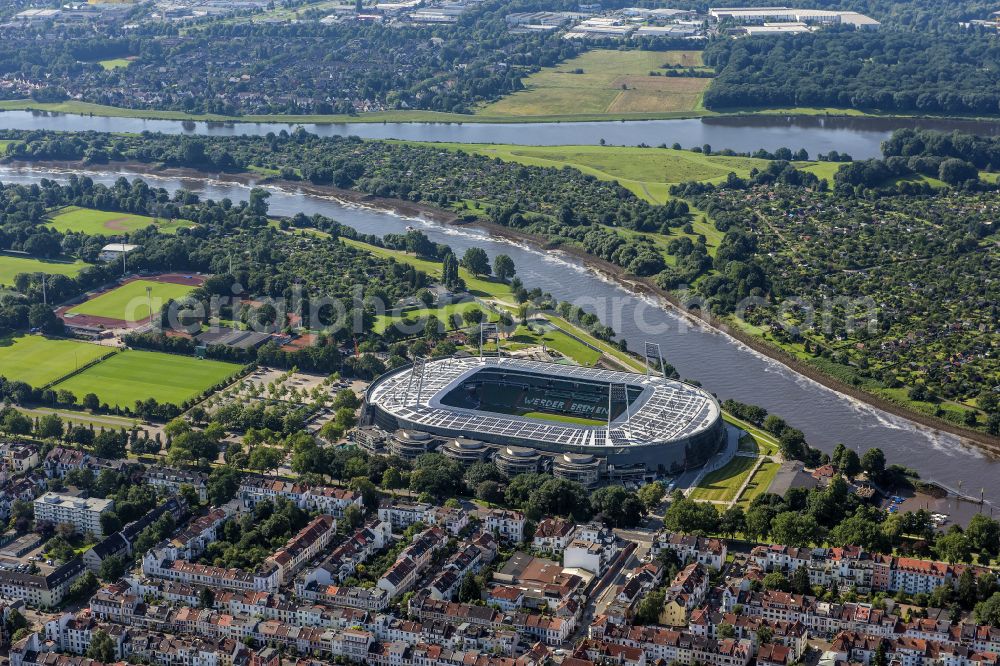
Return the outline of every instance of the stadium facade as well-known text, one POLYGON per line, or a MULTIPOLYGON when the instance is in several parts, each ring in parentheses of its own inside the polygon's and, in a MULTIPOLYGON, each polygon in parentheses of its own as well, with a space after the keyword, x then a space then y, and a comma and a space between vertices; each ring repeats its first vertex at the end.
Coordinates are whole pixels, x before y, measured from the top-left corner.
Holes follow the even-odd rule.
POLYGON ((722 449, 726 435, 719 405, 711 395, 699 388, 657 375, 640 374, 503 357, 453 357, 424 362, 394 370, 375 380, 367 390, 362 421, 368 428, 361 444, 411 458, 434 449, 465 464, 491 458, 500 466, 523 471, 532 466, 594 486, 599 476, 622 477, 678 472, 705 464, 722 449))

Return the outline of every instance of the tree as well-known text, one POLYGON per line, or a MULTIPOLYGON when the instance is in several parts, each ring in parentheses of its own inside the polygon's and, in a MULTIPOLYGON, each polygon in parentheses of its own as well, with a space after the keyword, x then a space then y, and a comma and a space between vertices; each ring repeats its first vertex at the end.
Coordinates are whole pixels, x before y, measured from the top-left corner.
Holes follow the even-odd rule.
POLYGON ((201 499, 197 490, 190 484, 184 483, 179 486, 178 493, 188 506, 193 508, 199 506, 201 499))
POLYGON ((426 492, 435 497, 440 498, 446 497, 456 494, 462 487, 463 470, 460 464, 447 458, 441 454, 435 453, 422 455, 417 461, 416 466, 410 476, 410 489, 420 493, 426 492))
POLYGON ((2 425, 2 429, 6 432, 13 435, 29 435, 32 430, 32 423, 30 419, 20 412, 14 409, 9 409, 4 417, 2 425))
POLYGON ((881 479, 885 472, 886 464, 885 456, 881 449, 877 448, 871 448, 865 452, 861 459, 861 466, 871 479, 877 482, 881 479))
POLYGON ((99 575, 101 579, 107 582, 114 582, 120 579, 126 573, 126 567, 125 563, 121 557, 115 555, 105 558, 101 563, 99 570, 99 575))
POLYGON ((719 531, 723 534, 731 538, 738 534, 746 531, 746 516, 742 506, 736 505, 726 509, 721 516, 719 526, 719 531))
POLYGON ((600 514, 614 527, 634 527, 641 523, 645 507, 635 494, 631 493, 621 486, 615 485, 601 488, 593 492, 590 499, 591 507, 594 512, 600 514))
POLYGON ((680 497, 673 500, 664 515, 664 527, 672 531, 693 534, 705 534, 717 531, 719 523, 719 514, 714 505, 700 502, 684 497, 680 497))
POLYGON ((984 514, 975 514, 964 532, 972 548, 978 552, 984 553, 994 556, 1000 553, 1000 523, 984 514))
POLYGON ((872 659, 872 666, 888 666, 889 661, 888 659, 885 640, 879 638, 875 653, 872 659))
POLYGON ((84 599, 90 596, 99 586, 99 582, 96 576, 92 572, 88 570, 75 580, 71 585, 68 592, 69 596, 73 599, 78 600, 84 599))
POLYGON ((242 474, 235 467, 224 465, 213 468, 209 475, 206 488, 209 501, 215 506, 221 506, 235 497, 239 487, 242 474))
POLYGON ((337 392, 332 405, 335 410, 338 410, 342 408, 349 408, 355 411, 360 405, 360 400, 355 392, 349 388, 344 388, 337 392))
POLYGON ((504 493, 499 483, 495 481, 484 481, 475 486, 475 497, 482 501, 494 504, 504 501, 504 493))
POLYGON ((344 518, 348 525, 349 525, 353 528, 357 528, 363 523, 364 517, 363 513, 360 508, 352 504, 345 509, 344 514, 344 518))
POLYGON ((494 258, 493 265, 493 271, 497 278, 501 280, 506 281, 515 276, 516 270, 513 260, 507 254, 499 254, 494 258))
POLYGON ((371 480, 363 476, 359 476, 352 479, 350 484, 352 489, 362 494, 362 501, 365 507, 370 510, 378 508, 381 495, 378 489, 371 480))
POLYGON ((857 453, 852 449, 847 448, 842 457, 839 470, 848 478, 852 478, 858 474, 861 471, 862 467, 860 459, 857 453))
POLYGON ((116 658, 116 652, 114 643, 108 633, 103 630, 99 629, 92 633, 90 642, 87 648, 86 655, 90 659, 107 664, 114 662, 116 658))
POLYGON ((1000 628, 1000 592, 996 592, 985 600, 976 605, 975 610, 975 615, 977 623, 1000 628))
POLYGON ((92 411, 99 409, 100 405, 100 401, 98 397, 95 393, 88 393, 84 395, 81 405, 86 409, 92 411))
POLYGON ((100 521, 102 532, 105 536, 109 536, 120 530, 122 526, 122 522, 114 510, 110 510, 101 514, 100 521))
POLYGON ((44 415, 39 418, 39 422, 37 436, 43 438, 61 438, 64 433, 64 424, 62 420, 58 415, 49 413, 44 415))
POLYGON ((777 590, 785 592, 790 591, 791 587, 790 581, 788 579, 785 575, 779 572, 772 572, 765 575, 762 582, 765 588, 771 590, 777 590))
POLYGON ((665 592, 662 590, 654 589, 647 593, 637 606, 634 618, 634 623, 640 625, 657 623, 665 603, 665 592))
POLYGON ((284 452, 274 447, 262 445, 258 445, 249 453, 248 464, 250 468, 262 471, 277 469, 281 464, 284 458, 284 452))
POLYGON ((588 520, 591 515, 591 504, 585 488, 581 484, 565 479, 549 478, 531 493, 523 506, 525 514, 532 520, 539 520, 545 516, 570 516, 577 520, 588 520))
POLYGON ((840 522, 830 533, 829 538, 831 542, 839 544, 849 544, 856 545, 875 552, 886 552, 889 548, 889 541, 880 524, 881 514, 874 509, 869 507, 861 507, 851 516, 840 522))
POLYGON ((488 257, 486 253, 482 248, 476 247, 471 247, 466 250, 461 261, 461 265, 471 272, 474 275, 480 276, 485 275, 490 275, 491 269, 488 257))
POLYGON ((790 588, 793 593, 806 595, 811 593, 811 585, 807 566, 798 566, 793 572, 790 581, 790 588))
POLYGON ((733 625, 726 623, 720 623, 717 628, 716 631, 718 638, 723 639, 735 638, 736 634, 733 625))
POLYGON ((952 185, 956 185, 969 180, 975 180, 979 178, 979 171, 974 165, 961 159, 952 158, 943 160, 939 167, 938 177, 947 184, 952 185))
POLYGON ((957 529, 953 529, 946 534, 938 538, 935 546, 935 550, 939 558, 946 561, 951 564, 962 562, 967 562, 971 560, 971 547, 968 539, 964 533, 957 529))
POLYGON ((819 527, 814 517, 794 511, 786 511, 775 516, 771 523, 771 535, 775 542, 785 545, 802 547, 807 546, 816 541, 819 535, 819 527))
POLYGON ((506 477, 502 474, 495 464, 491 462, 479 461, 469 466, 465 473, 464 478, 469 487, 473 488, 486 481, 493 481, 499 483, 506 481, 506 477))
POLYGON ((127 454, 126 447, 126 436, 119 431, 108 429, 98 434, 94 440, 94 454, 101 458, 115 460, 125 458, 127 454))
POLYGON ((393 466, 387 468, 383 473, 381 483, 382 487, 387 490, 397 489, 403 487, 403 479, 399 469, 393 466))
POLYGON ((215 595, 213 590, 208 587, 203 587, 199 593, 199 605, 203 608, 213 608, 215 604, 215 595))
POLYGON ((637 492, 637 496, 643 503, 647 510, 651 510, 659 505, 666 493, 666 490, 662 483, 656 481, 643 485, 637 492))
POLYGON ((978 601, 978 596, 977 583, 975 575, 970 568, 965 568, 960 576, 957 591, 958 600, 962 607, 968 609, 972 609, 978 601))
POLYGON ((458 593, 459 601, 465 603, 480 601, 482 593, 481 587, 475 575, 471 572, 467 572, 463 578, 458 593))

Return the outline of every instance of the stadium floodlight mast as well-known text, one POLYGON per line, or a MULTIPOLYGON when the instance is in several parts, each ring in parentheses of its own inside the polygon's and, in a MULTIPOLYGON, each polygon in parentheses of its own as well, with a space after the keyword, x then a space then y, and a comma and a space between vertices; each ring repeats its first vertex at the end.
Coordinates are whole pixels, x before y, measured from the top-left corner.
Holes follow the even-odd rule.
POLYGON ((651 361, 656 360, 659 365, 657 366, 665 379, 666 377, 665 366, 661 350, 659 343, 646 341, 644 347, 645 375, 650 377, 651 371, 651 361))
POLYGON ((481 359, 485 357, 484 347, 486 342, 492 337, 496 341, 497 349, 497 356, 500 357, 500 339, 498 327, 496 323, 486 322, 480 322, 480 337, 479 346, 481 359))
POLYGON ((624 401, 626 417, 625 421, 622 425, 624 430, 628 429, 628 435, 631 439, 631 430, 629 425, 630 419, 630 408, 628 392, 628 385, 623 383, 609 383, 608 420, 608 439, 611 440, 612 403, 615 398, 624 401))
POLYGON ((417 383, 416 398, 414 404, 419 405, 422 396, 422 392, 426 370, 426 358, 422 357, 416 357, 414 361, 407 383, 406 393, 404 400, 410 398, 413 394, 412 389, 415 380, 417 383))

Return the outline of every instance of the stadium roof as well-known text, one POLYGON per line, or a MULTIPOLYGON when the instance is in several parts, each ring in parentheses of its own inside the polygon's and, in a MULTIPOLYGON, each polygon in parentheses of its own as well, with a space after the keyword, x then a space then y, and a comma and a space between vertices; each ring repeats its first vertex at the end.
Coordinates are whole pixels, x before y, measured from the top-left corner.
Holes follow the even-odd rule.
POLYGON ((717 402, 706 392, 678 381, 655 376, 510 358, 480 357, 457 358, 453 357, 426 362, 421 390, 412 367, 386 377, 372 386, 368 396, 369 401, 392 415, 421 426, 460 431, 471 437, 486 433, 496 436, 529 440, 564 446, 610 447, 651 445, 689 437, 709 428, 719 419, 720 411, 717 402), (439 399, 478 371, 490 368, 614 385, 628 385, 642 390, 639 396, 631 402, 628 409, 607 425, 580 425, 443 405, 439 399))

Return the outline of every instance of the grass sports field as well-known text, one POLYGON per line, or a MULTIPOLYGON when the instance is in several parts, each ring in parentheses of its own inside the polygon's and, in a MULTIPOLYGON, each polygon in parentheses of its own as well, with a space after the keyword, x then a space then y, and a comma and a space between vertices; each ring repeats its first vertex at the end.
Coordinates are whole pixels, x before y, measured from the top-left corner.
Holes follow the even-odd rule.
POLYGON ((697 500, 706 500, 729 501, 734 499, 743 483, 747 478, 758 459, 744 456, 736 456, 725 466, 706 475, 699 484, 691 493, 690 497, 697 500))
POLYGON ((91 392, 96 394, 103 404, 133 407, 135 401, 153 398, 162 403, 180 404, 237 372, 241 367, 236 364, 156 352, 127 350, 95 365, 80 373, 56 385, 56 389, 68 389, 79 397, 91 392))
POLYGON ((151 298, 153 307, 156 312, 170 299, 178 300, 192 291, 192 286, 144 280, 135 280, 69 309, 68 314, 77 314, 123 320, 132 323, 146 320, 150 316, 146 292, 147 287, 152 289, 151 298))
POLYGON ((104 69, 109 71, 121 67, 127 67, 130 61, 125 58, 115 58, 98 61, 98 62, 104 69))
POLYGON ((35 335, 0 339, 0 375, 10 380, 23 381, 36 388, 44 386, 65 376, 79 367, 113 352, 110 348, 88 343, 59 339, 51 339, 35 335))
POLYGON ((51 275, 61 275, 74 276, 89 265, 79 260, 67 261, 61 261, 47 260, 0 254, 0 286, 12 286, 16 275, 20 273, 43 273, 51 275))
POLYGON ((664 113, 690 113, 700 108, 702 94, 711 82, 711 78, 652 76, 651 72, 663 73, 666 65, 675 65, 703 69, 700 51, 624 51, 595 49, 554 67, 545 68, 525 79, 525 90, 517 92, 482 108, 478 113, 485 116, 523 116, 664 113))
POLYGON ((590 426, 599 425, 607 425, 607 421, 604 421, 581 417, 543 412, 532 411, 520 414, 527 418, 532 418, 549 421, 579 425, 586 425, 590 426))
POLYGON ((175 233, 177 229, 195 226, 192 222, 185 220, 161 220, 148 216, 112 211, 104 211, 73 206, 68 206, 55 211, 50 216, 50 227, 60 232, 81 232, 90 235, 117 235, 123 232, 129 232, 155 225, 161 233, 170 234, 175 233))

